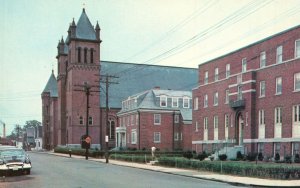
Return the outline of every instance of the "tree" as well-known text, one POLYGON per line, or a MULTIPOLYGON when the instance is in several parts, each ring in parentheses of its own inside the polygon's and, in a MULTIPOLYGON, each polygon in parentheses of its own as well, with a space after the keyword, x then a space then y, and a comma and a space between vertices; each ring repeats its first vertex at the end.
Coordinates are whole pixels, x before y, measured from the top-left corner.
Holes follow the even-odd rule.
POLYGON ((35 128, 39 126, 41 126, 41 122, 40 122, 36 120, 29 120, 31 121, 26 121, 25 125, 24 126, 25 131, 26 129, 27 128, 32 127, 36 127, 35 128))

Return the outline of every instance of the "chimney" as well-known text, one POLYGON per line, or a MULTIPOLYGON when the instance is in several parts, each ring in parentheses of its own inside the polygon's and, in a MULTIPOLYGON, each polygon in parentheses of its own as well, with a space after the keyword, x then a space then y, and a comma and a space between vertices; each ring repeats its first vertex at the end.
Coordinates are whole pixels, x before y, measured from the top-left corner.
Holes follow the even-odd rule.
POLYGON ((160 90, 160 86, 156 86, 155 85, 154 90, 160 90))
POLYGON ((6 131, 5 124, 3 124, 3 138, 6 138, 6 131))

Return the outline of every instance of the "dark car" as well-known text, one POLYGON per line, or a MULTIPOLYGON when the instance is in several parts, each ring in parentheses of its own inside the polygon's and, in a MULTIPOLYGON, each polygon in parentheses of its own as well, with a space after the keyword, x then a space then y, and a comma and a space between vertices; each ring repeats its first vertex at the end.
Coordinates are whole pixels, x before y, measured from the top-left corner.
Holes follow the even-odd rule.
POLYGON ((1 147, 0 145, 0 174, 3 175, 7 175, 20 172, 23 174, 30 174, 31 167, 32 167, 30 159, 28 154, 22 149, 14 147, 1 147))

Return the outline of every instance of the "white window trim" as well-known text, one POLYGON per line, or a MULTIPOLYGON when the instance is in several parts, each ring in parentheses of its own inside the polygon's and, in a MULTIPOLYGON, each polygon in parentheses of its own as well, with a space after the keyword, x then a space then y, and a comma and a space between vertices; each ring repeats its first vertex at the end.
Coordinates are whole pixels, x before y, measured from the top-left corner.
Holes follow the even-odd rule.
POLYGON ((260 53, 260 68, 266 67, 266 52, 264 51, 260 53), (264 61, 264 65, 262 65, 263 59, 264 61), (261 58, 264 57, 264 59, 261 58))
POLYGON ((167 107, 167 98, 168 100, 167 96, 163 95, 164 96, 160 96, 160 107, 167 107), (165 99, 165 105, 162 105, 163 99, 165 99))
POLYGON ((208 107, 208 95, 206 93, 204 96, 204 102, 203 100, 204 104, 203 103, 205 109, 206 108, 208 107))
POLYGON ((218 101, 219 99, 218 92, 215 92, 214 95, 214 99, 213 103, 214 101, 214 106, 218 106, 218 101))
POLYGON ((197 120, 195 123, 195 132, 198 132, 199 130, 199 126, 198 128, 199 125, 197 120))
POLYGON ((195 97, 194 100, 194 110, 198 110, 198 97, 195 97))
POLYGON ((179 123, 179 116, 180 115, 176 114, 174 116, 174 123, 179 123))
POLYGON ((260 81, 260 90, 259 97, 261 98, 265 97, 266 89, 266 82, 264 81, 260 81), (262 94, 262 83, 264 83, 264 94, 262 94))
POLYGON ((225 92, 225 104, 228 104, 229 102, 229 89, 226 89, 225 92))
POLYGON ((247 71, 247 60, 248 59, 244 58, 242 60, 242 73, 248 72, 247 71))
POLYGON ((208 117, 204 117, 203 122, 204 120, 204 130, 208 130, 208 117))
POLYGON ((226 64, 226 78, 230 77, 230 64, 226 64))
POLYGON ((161 143, 161 133, 159 132, 154 132, 154 138, 153 139, 154 143, 161 143), (160 135, 158 136, 159 140, 155 140, 156 136, 155 138, 156 134, 160 135))
POLYGON ((172 107, 178 107, 178 97, 172 97, 172 107), (176 105, 174 105, 174 103, 176 100, 176 105))
MULTIPOLYGON (((296 73, 294 75, 294 92, 296 92, 300 91, 300 87, 299 89, 296 89, 296 77, 298 74, 300 78, 300 72, 296 73)), ((300 82, 300 81, 299 80, 299 82, 300 82)))
POLYGON ((81 116, 79 118, 79 125, 84 125, 84 118, 85 117, 81 116), (82 119, 82 124, 81 121, 81 117, 82 119))
POLYGON ((155 114, 153 115, 154 121, 154 125, 161 125, 161 114, 155 114), (158 116, 159 118, 159 122, 155 122, 156 118, 154 117, 158 116))
POLYGON ((91 116, 89 116, 88 122, 89 126, 92 126, 93 124, 93 117, 91 116), (91 124, 90 121, 90 117, 91 119, 91 124))
POLYGON ((189 108, 190 106, 189 102, 189 98, 187 97, 183 97, 183 108, 189 108), (188 100, 187 105, 186 107, 185 105, 185 100, 188 100))
POLYGON ((277 46, 276 51, 276 64, 279 64, 283 62, 283 46, 281 45, 279 46, 277 46), (278 52, 280 48, 281 50, 279 51, 281 51, 280 55, 281 59, 279 62, 279 58, 277 57, 279 57, 279 53, 278 52))
MULTIPOLYGON (((300 53, 298 57, 297 55, 297 42, 300 42, 300 39, 296 39, 298 40, 295 40, 295 47, 294 54, 295 52, 294 57, 296 58, 300 58, 300 53)), ((299 46, 299 48, 300 48, 300 47, 299 46)))
POLYGON ((219 69, 217 68, 215 68, 215 72, 214 81, 218 81, 219 79, 219 69))
POLYGON ((274 124, 276 125, 280 125, 281 127, 282 123, 282 107, 278 107, 274 108, 274 124), (278 112, 279 117, 278 118, 279 122, 277 122, 277 110, 278 112))
POLYGON ((265 125, 265 112, 262 108, 260 111, 259 109, 259 121, 258 119, 259 125, 265 125))
POLYGON ((137 133, 136 129, 132 129, 131 132, 131 144, 136 144, 137 142, 137 133), (134 139, 133 140, 133 138, 134 138, 134 139))
POLYGON ((225 128, 228 128, 230 123, 229 122, 229 114, 225 114, 224 120, 225 128))
POLYGON ((177 132, 175 133, 174 134, 174 141, 178 141, 179 139, 179 133, 177 132))
POLYGON ((218 122, 218 116, 214 116, 214 129, 218 129, 218 124, 219 120, 218 122))
POLYGON ((208 84, 208 71, 205 71, 204 74, 204 85, 208 84))
POLYGON ((276 82, 275 80, 276 84, 276 87, 275 90, 276 88, 275 95, 281 95, 282 93, 282 84, 283 86, 282 82, 282 77, 276 77, 276 82), (276 91, 278 90, 278 80, 280 80, 281 82, 281 91, 280 92, 276 91))

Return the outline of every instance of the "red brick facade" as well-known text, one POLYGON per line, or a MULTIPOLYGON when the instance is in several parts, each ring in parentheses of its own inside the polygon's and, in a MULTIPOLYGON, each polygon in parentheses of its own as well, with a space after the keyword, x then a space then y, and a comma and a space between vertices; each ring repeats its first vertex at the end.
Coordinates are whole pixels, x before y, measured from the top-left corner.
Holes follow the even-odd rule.
POLYGON ((263 152, 264 155, 271 156, 278 152, 281 156, 294 154, 298 152, 300 139, 299 128, 299 120, 293 120, 299 117, 300 91, 298 84, 298 76, 300 72, 300 59, 296 49, 300 50, 300 44, 297 48, 296 41, 300 39, 300 27, 298 26, 223 56, 199 65, 199 86, 193 90, 193 98, 198 98, 199 102, 199 109, 193 111, 193 128, 198 124, 198 131, 193 131, 192 135, 193 149, 199 152, 203 150, 213 150, 223 148, 226 144, 237 145, 245 145, 245 152, 263 152), (218 117, 218 128, 214 128, 214 116, 218 117), (219 103, 214 105, 214 96, 217 93, 219 103), (245 57, 246 63, 246 67, 243 71, 242 62, 245 57), (207 133, 204 129, 206 116, 207 118, 207 133), (205 95, 207 95, 207 107, 204 107, 205 99, 205 95), (230 75, 226 75, 227 69, 230 65, 230 75), (206 71, 208 74, 208 83, 205 82, 206 71), (228 101, 226 101, 226 89, 228 93, 228 101), (215 137, 215 133, 218 133, 218 138, 215 137), (206 133, 208 139, 204 139, 206 133), (227 122, 228 128, 227 129, 225 121, 227 122), (297 109, 295 113, 293 109, 297 109))

